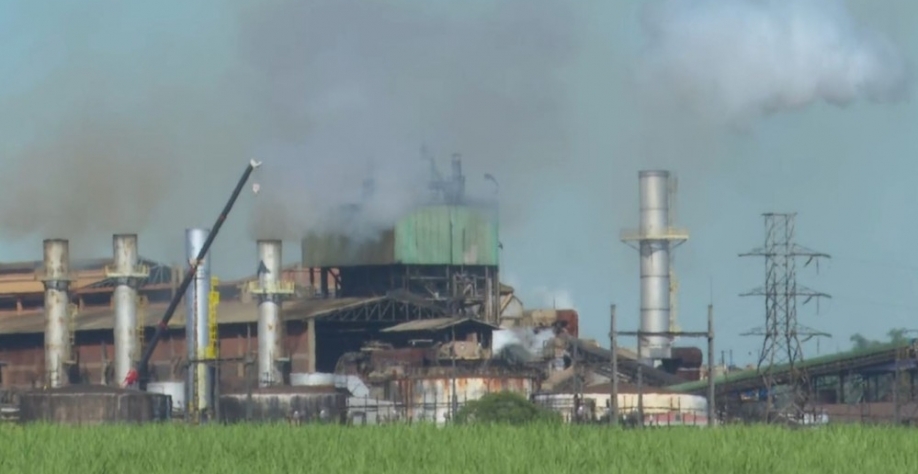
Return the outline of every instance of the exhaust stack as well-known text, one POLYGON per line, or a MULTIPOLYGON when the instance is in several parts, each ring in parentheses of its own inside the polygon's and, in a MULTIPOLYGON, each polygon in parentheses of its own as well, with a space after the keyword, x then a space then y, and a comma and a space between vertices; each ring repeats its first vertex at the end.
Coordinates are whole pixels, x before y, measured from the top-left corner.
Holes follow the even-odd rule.
MULTIPOLYGON (((211 407, 211 396, 213 392, 213 374, 210 365, 203 362, 206 357, 206 350, 210 346, 209 319, 209 297, 211 286, 210 255, 206 254, 200 263, 184 296, 186 308, 186 342, 187 358, 189 362, 186 385, 187 389, 186 401, 191 412, 204 412, 211 407)), ((192 228, 186 230, 186 256, 191 263, 197 258, 210 233, 209 229, 192 228)))
MULTIPOLYGON (((622 236, 622 241, 628 243, 635 242, 640 254, 641 307, 640 330, 644 332, 671 332, 675 330, 671 316, 671 304, 674 298, 671 277, 671 250, 688 239, 688 232, 672 226, 670 211, 670 191, 672 184, 668 170, 639 171, 640 209, 640 228, 636 231, 625 231, 622 236)), ((639 339, 640 352, 645 361, 671 358, 672 337, 662 336, 646 336, 639 339)))
POLYGON ((69 368, 74 364, 70 338, 71 332, 72 312, 69 301, 69 287, 71 279, 69 264, 69 242, 64 239, 45 239, 43 243, 43 273, 40 277, 45 289, 44 311, 45 315, 45 382, 47 387, 52 388, 60 387, 68 383, 69 368))
POLYGON ((281 277, 282 257, 282 242, 278 240, 257 240, 257 248, 259 263, 256 282, 252 282, 250 292, 258 297, 258 358, 257 363, 260 388, 282 384, 283 380, 282 364, 289 360, 284 357, 283 346, 284 322, 281 315, 282 300, 294 293, 294 285, 290 282, 283 281, 281 277))
POLYGON ((149 276, 149 268, 139 264, 137 234, 114 234, 113 239, 113 265, 106 268, 106 277, 114 280, 115 286, 113 294, 114 316, 114 346, 115 350, 114 365, 114 376, 116 381, 124 380, 140 356, 139 338, 144 322, 137 319, 138 294, 137 289, 141 282, 149 276))

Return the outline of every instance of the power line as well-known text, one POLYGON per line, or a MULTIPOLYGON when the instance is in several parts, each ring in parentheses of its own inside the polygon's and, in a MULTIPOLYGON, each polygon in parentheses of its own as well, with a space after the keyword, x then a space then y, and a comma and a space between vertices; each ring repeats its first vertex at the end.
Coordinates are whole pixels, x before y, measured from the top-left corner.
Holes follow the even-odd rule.
POLYGON ((893 302, 859 298, 855 298, 844 296, 840 297, 833 295, 833 299, 843 303, 846 303, 856 305, 864 305, 909 311, 914 311, 918 312, 918 306, 914 306, 900 303, 893 302))
POLYGON ((890 261, 878 260, 852 256, 844 256, 840 258, 836 256, 832 256, 833 263, 841 262, 842 264, 849 263, 857 263, 863 265, 867 265, 885 268, 896 268, 894 269, 913 271, 918 273, 918 264, 915 265, 890 261))
POLYGON ((824 297, 829 298, 828 294, 809 289, 797 283, 796 273, 798 257, 806 260, 803 266, 818 262, 820 258, 829 258, 828 254, 817 252, 795 243, 795 213, 764 213, 766 235, 764 246, 739 256, 757 256, 765 258, 765 285, 740 296, 765 296, 766 319, 764 325, 742 335, 764 336, 758 363, 758 372, 762 378, 767 391, 766 419, 771 420, 775 408, 775 388, 777 381, 774 373, 778 365, 787 366, 790 377, 787 383, 793 395, 790 401, 794 416, 799 419, 805 409, 809 396, 808 377, 805 369, 801 367, 803 360, 802 344, 811 338, 828 335, 799 324, 797 320, 797 297, 805 298, 803 303, 824 297))

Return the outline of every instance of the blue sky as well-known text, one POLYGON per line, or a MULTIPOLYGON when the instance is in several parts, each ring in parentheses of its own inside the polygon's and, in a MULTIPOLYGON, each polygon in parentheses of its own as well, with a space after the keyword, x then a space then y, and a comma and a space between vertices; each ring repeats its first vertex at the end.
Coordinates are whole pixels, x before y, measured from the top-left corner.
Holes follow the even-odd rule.
MULTIPOLYGON (((745 135, 723 134, 707 142, 666 135, 639 138, 640 114, 625 85, 639 30, 635 15, 638 3, 585 1, 557 21, 570 43, 544 54, 550 66, 553 122, 528 124, 532 111, 497 124, 517 134, 488 135, 489 129, 418 114, 419 126, 444 158, 453 148, 464 151, 469 179, 489 171, 499 178, 504 204, 503 271, 530 307, 551 301, 544 293, 561 295, 580 310, 583 332, 606 343, 609 303, 617 303, 623 329, 638 326, 638 255, 617 239, 620 229, 637 225, 637 171, 648 168, 669 168, 679 176, 678 221, 691 231, 691 240, 676 251, 681 326, 686 329, 702 329, 712 287, 720 349, 732 350, 737 362, 750 362, 760 342, 738 334, 763 322, 764 302, 737 294, 763 284, 763 261, 737 258, 737 254, 763 244, 762 212, 797 212, 798 242, 833 256, 818 272, 800 271, 799 282, 834 295, 820 305, 820 314, 804 306, 799 310, 802 323, 834 334, 818 348, 822 353, 847 348, 853 332, 880 339, 892 327, 918 328, 918 305, 912 297, 918 278, 918 251, 911 238, 918 230, 910 214, 918 189, 913 185, 918 141, 911 132, 918 112, 913 100, 887 106, 860 102, 841 108, 821 104, 764 119, 745 135), (528 138, 557 123, 565 133, 535 144, 528 138), (538 152, 556 145, 561 151, 544 160, 538 152), (507 143, 481 145, 503 135, 507 143)), ((166 197, 151 208, 149 219, 126 230, 109 221, 88 225, 98 235, 137 230, 148 255, 172 261, 179 260, 183 226, 209 225, 246 157, 278 147, 283 138, 266 132, 300 116, 251 104, 267 90, 247 87, 259 71, 253 59, 238 60, 247 37, 238 32, 253 24, 259 9, 282 8, 280 2, 205 2, 151 2, 117 6, 118 2, 83 2, 53 9, 29 1, 0 2, 0 149, 4 154, 1 171, 15 170, 30 139, 95 115, 92 106, 104 111, 106 120, 143 109, 157 132, 176 145, 166 197), (203 122, 207 131, 192 138, 181 133, 203 122), (158 123, 150 110, 169 115, 168 123, 158 123), (196 193, 202 181, 220 183, 196 193)), ((387 116, 358 109, 356 115, 373 118, 349 136, 335 135, 340 129, 316 127, 305 143, 323 150, 365 151, 353 136, 373 136, 374 145, 393 153, 416 149, 419 136, 388 125, 387 116)), ((848 1, 856 18, 892 37, 912 64, 918 57, 918 34, 912 29, 918 9, 911 1, 848 1)), ((229 277, 254 271, 254 250, 244 216, 253 206, 245 197, 214 249, 216 271, 229 277)), ((0 260, 38 259, 44 228, 30 233, 10 232, 8 221, 0 232, 0 260)), ((460 8, 443 2, 427 4, 422 13, 448 26, 451 18, 480 19, 493 12, 486 2, 460 8)), ((323 57, 324 43, 312 41, 307 48, 338 74, 329 79, 310 72, 301 77, 341 85, 362 70, 343 59, 323 57)), ((375 66, 394 75, 377 88, 403 100, 411 90, 429 94, 424 103, 435 103, 441 90, 398 87, 414 73, 375 66)), ((259 51, 275 73, 284 67, 310 69, 312 62, 290 66, 304 56, 275 46, 259 51)), ((515 64, 498 57, 455 70, 490 81, 515 64)), ((32 199, 57 199, 54 182, 34 180, 32 199)), ((103 255, 111 251, 107 238, 96 238, 75 253, 103 255)), ((486 116, 491 111, 473 100, 450 117, 486 116)), ((452 41, 440 62, 485 44, 472 42, 466 49, 452 41)), ((411 101, 366 102, 407 114, 411 101)), ((520 76, 543 71, 528 60, 520 76)), ((310 164, 311 175, 321 174, 322 162, 310 164)), ((269 92, 295 85, 276 81, 269 92)), ((271 30, 271 22, 256 25, 262 34, 271 30)), ((500 19, 511 24, 516 15, 504 12, 500 19)), ((409 34, 400 47, 415 48, 409 34)), ((287 261, 300 253, 288 245, 287 261)), ((156 143, 156 136, 143 138, 139 143, 156 143)), ((278 37, 296 43, 297 35, 278 37)), ((300 103, 286 95, 285 104, 300 103)))

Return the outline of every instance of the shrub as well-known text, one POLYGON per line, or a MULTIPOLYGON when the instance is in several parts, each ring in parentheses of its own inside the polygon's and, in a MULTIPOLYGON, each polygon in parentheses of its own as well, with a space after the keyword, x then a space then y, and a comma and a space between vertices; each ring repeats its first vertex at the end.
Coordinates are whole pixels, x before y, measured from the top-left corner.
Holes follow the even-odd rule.
POLYGON ((490 393, 480 399, 468 402, 459 411, 456 415, 456 422, 460 424, 476 423, 521 425, 529 423, 540 422, 544 423, 560 421, 560 415, 542 408, 531 402, 525 397, 517 393, 509 392, 490 393))

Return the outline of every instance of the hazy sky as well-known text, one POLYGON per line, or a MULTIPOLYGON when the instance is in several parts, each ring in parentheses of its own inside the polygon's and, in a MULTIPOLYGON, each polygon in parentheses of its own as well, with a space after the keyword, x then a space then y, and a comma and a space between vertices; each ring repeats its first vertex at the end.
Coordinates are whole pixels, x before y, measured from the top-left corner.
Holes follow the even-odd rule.
MULTIPOLYGON (((858 99, 844 108, 820 103, 755 120, 741 131, 714 130, 689 113, 667 114, 649 108, 667 106, 673 90, 636 89, 631 79, 640 56, 640 2, 462 2, 380 2, 344 0, 305 7, 282 1, 170 1, 124 5, 107 0, 54 9, 12 0, 0 3, 0 200, 0 260, 39 259, 42 237, 73 237, 74 258, 109 254, 111 233, 138 231, 143 255, 172 262, 181 259, 183 226, 209 226, 250 156, 265 161, 266 193, 283 174, 286 212, 311 216, 317 202, 339 203, 354 198, 368 160, 382 176, 387 168, 402 176, 417 163, 417 145, 425 140, 444 162, 452 151, 462 151, 471 187, 486 190, 481 174, 492 172, 502 184, 503 274, 531 307, 543 304, 575 305, 584 333, 607 344, 608 305, 615 301, 624 329, 638 326, 638 253, 617 240, 620 229, 637 225, 637 171, 665 167, 679 175, 678 222, 691 231, 691 240, 676 251, 681 326, 687 330, 702 330, 712 287, 719 349, 732 350, 738 363, 750 361, 760 342, 738 334, 763 323, 764 301, 737 295, 763 283, 764 262, 736 255, 764 243, 762 212, 797 212, 798 243, 833 255, 819 271, 799 271, 799 282, 834 295, 819 308, 800 307, 801 322, 835 335, 821 344, 821 353, 847 348, 853 332, 880 339, 890 327, 918 328, 918 304, 912 296, 918 283, 917 221, 907 217, 918 192, 913 183, 918 141, 911 133, 918 109, 911 100, 882 105, 858 99), (50 224, 51 220, 72 226, 77 238, 50 224)), ((906 0, 850 0, 854 20, 889 37, 911 64, 918 58, 918 6, 906 0)), ((228 279, 255 270, 251 225, 254 197, 245 194, 214 247, 215 270, 228 279)), ((285 252, 288 262, 300 256, 294 241, 285 252)), ((286 227, 308 225, 304 217, 286 227)))

